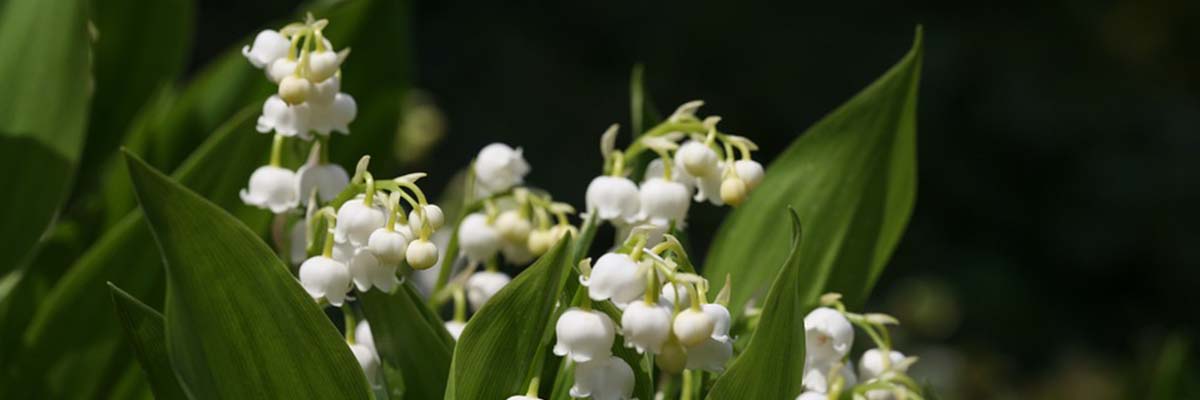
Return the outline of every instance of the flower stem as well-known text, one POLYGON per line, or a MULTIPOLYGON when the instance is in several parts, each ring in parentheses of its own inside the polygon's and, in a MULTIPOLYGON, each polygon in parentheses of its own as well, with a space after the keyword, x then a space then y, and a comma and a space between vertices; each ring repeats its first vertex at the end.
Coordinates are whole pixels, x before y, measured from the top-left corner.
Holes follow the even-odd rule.
POLYGON ((270 156, 269 163, 270 166, 279 167, 281 164, 281 158, 282 148, 285 137, 279 134, 276 134, 273 139, 270 156))

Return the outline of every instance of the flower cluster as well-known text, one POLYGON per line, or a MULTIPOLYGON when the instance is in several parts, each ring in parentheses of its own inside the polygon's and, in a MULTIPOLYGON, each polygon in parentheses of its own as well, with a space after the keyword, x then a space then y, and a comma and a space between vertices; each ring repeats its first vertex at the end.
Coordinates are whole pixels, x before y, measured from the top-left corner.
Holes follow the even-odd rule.
POLYGON ((859 314, 847 312, 837 293, 830 293, 822 297, 823 306, 813 310, 804 318, 806 347, 805 372, 803 378, 804 393, 798 395, 797 400, 819 400, 841 398, 841 393, 852 392, 853 398, 864 398, 872 400, 883 400, 912 398, 920 394, 920 388, 905 372, 917 360, 892 349, 887 327, 898 323, 893 317, 882 314, 859 314), (860 357, 856 375, 853 363, 848 360, 854 337, 854 326, 858 326, 873 340, 875 347, 864 352, 860 357))
POLYGON ((649 225, 654 227, 651 244, 657 243, 663 233, 684 225, 691 201, 708 202, 715 205, 739 205, 762 180, 764 173, 762 165, 751 158, 751 152, 758 147, 745 137, 718 132, 717 125, 721 118, 714 116, 700 120, 695 114, 703 102, 693 101, 680 106, 667 120, 641 135, 625 150, 615 150, 617 128, 614 124, 602 135, 601 151, 605 161, 605 174, 593 179, 586 189, 587 210, 601 221, 609 221, 622 230, 624 238, 633 226, 649 225), (630 170, 625 167, 644 151, 651 151, 659 156, 647 165, 640 186, 628 177, 630 170))

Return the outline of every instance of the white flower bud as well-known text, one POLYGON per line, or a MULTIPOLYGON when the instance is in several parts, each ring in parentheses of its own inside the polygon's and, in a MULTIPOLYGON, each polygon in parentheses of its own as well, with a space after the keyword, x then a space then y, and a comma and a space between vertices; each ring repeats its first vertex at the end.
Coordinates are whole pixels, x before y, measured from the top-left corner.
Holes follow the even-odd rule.
POLYGON ((673 324, 673 331, 681 344, 688 347, 696 346, 702 343, 712 335, 714 328, 715 320, 703 312, 689 308, 678 313, 675 317, 673 324))
POLYGON ((408 263, 413 269, 422 270, 430 268, 438 262, 439 254, 437 246, 429 240, 418 239, 410 243, 406 251, 406 259, 408 263))
POLYGON ((264 102, 262 114, 257 120, 256 130, 262 133, 274 132, 280 135, 291 137, 309 138, 311 109, 307 103, 294 105, 289 105, 277 95, 272 95, 264 102))
POLYGON ((648 304, 643 301, 632 301, 623 312, 621 320, 622 334, 625 340, 626 347, 633 347, 640 353, 650 352, 652 354, 658 354, 669 337, 671 332, 671 309, 658 304, 648 304))
POLYGON ((380 363, 373 348, 360 344, 348 344, 368 380, 372 386, 377 385, 380 363))
POLYGON ((270 64, 279 59, 287 57, 291 45, 291 41, 276 31, 268 29, 258 33, 252 45, 243 46, 242 53, 249 62, 257 68, 262 68, 270 64))
POLYGON ((401 230, 391 231, 385 228, 379 228, 374 231, 369 238, 367 248, 380 262, 387 265, 396 266, 405 260, 407 247, 410 240, 410 236, 406 235, 407 228, 401 230))
POLYGON ((529 173, 530 167, 523 157, 521 149, 514 149, 502 143, 493 143, 484 147, 474 161, 473 171, 476 178, 475 184, 482 195, 488 195, 504 191, 522 182, 525 175, 529 173))
POLYGON ((364 198, 360 197, 347 201, 338 209, 335 227, 335 241, 344 242, 348 241, 356 247, 366 245, 372 233, 386 224, 386 214, 376 201, 372 206, 367 206, 364 202, 364 198))
POLYGON ((285 78, 289 76, 293 76, 298 66, 297 60, 290 60, 286 58, 279 58, 268 65, 265 71, 269 80, 278 84, 285 78))
POLYGON ((310 193, 315 189, 317 193, 317 198, 322 202, 329 202, 336 198, 349 183, 349 177, 347 173, 339 164, 312 164, 306 163, 300 167, 297 173, 298 192, 301 204, 306 204, 310 193))
POLYGON ((399 280, 396 276, 396 270, 397 264, 381 264, 372 252, 364 248, 359 248, 353 255, 348 266, 355 285, 359 291, 366 292, 373 286, 385 292, 389 293, 399 284, 399 280))
POLYGON ((689 174, 695 177, 705 177, 715 175, 719 173, 718 156, 716 152, 712 149, 700 142, 689 140, 678 149, 675 156, 676 164, 681 167, 689 174))
POLYGON ((354 334, 355 334, 355 339, 357 343, 367 346, 374 350, 377 350, 373 338, 373 334, 370 328, 368 321, 364 319, 357 323, 354 334))
POLYGON ((584 363, 594 360, 599 360, 611 355, 611 349, 615 335, 615 329, 613 321, 605 314, 599 311, 587 311, 573 307, 563 313, 556 322, 557 342, 553 350, 555 355, 568 357, 578 363, 584 363))
POLYGON ((480 271, 471 275, 466 284, 467 296, 472 309, 476 311, 480 309, 491 298, 506 285, 511 281, 510 277, 500 272, 480 271))
POLYGON ((457 341, 461 335, 466 326, 466 323, 454 320, 444 322, 445 329, 446 328, 452 338, 457 341))
POLYGON ((473 213, 464 218, 458 228, 458 243, 463 252, 471 261, 484 262, 491 258, 500 250, 501 244, 499 234, 487 221, 487 217, 481 213, 473 213))
POLYGON ((312 90, 312 85, 308 80, 292 75, 284 78, 279 82, 278 95, 281 99, 290 104, 299 104, 305 102, 312 90))
POLYGON ((507 241, 517 243, 525 243, 528 239, 532 226, 529 220, 521 216, 518 210, 509 210, 501 213, 497 218, 495 222, 495 226, 501 237, 507 241))
POLYGON ((743 201, 745 200, 747 193, 747 185, 743 180, 737 177, 731 176, 722 181, 720 188, 720 195, 723 202, 735 206, 739 205, 743 201))
POLYGON ((535 256, 524 243, 515 243, 503 240, 500 251, 506 261, 513 265, 524 265, 529 263, 534 260, 535 256))
POLYGON ((848 388, 857 384, 858 380, 854 373, 854 369, 852 364, 848 362, 844 365, 840 365, 839 360, 814 360, 807 357, 804 375, 802 379, 803 387, 808 390, 820 392, 827 392, 832 379, 833 368, 838 367, 838 373, 844 381, 843 388, 848 388))
POLYGON ((734 167, 737 174, 745 183, 748 190, 754 190, 762 180, 765 174, 763 166, 758 162, 751 160, 739 160, 734 163, 734 167))
POLYGON ((351 282, 350 274, 346 265, 327 257, 321 256, 316 256, 304 261, 299 270, 299 278, 303 287, 314 300, 326 299, 332 305, 340 307, 345 299, 347 290, 350 288, 351 282))
MULTIPOLYGON (((883 352, 877 348, 873 348, 863 353, 858 368, 860 378, 864 380, 869 380, 877 377, 889 369, 885 368, 883 356, 883 352)), ((903 353, 896 351, 890 351, 889 364, 890 370, 900 372, 906 372, 908 366, 901 363, 905 358, 903 353)))
POLYGON ((645 218, 669 223, 669 221, 683 221, 686 217, 691 200, 690 190, 683 184, 665 180, 661 178, 654 177, 648 179, 642 183, 639 192, 641 211, 645 218))
POLYGON ((282 213, 297 206, 298 202, 298 195, 296 185, 296 174, 287 169, 270 165, 260 167, 252 173, 247 189, 242 189, 239 194, 245 204, 265 209, 269 209, 275 213, 282 213))
POLYGON ((719 304, 709 303, 701 306, 703 312, 711 318, 714 322, 714 326, 711 338, 721 341, 725 341, 729 340, 729 332, 731 324, 731 314, 725 306, 719 304))
POLYGON ((704 370, 719 373, 723 371, 726 364, 733 354, 732 346, 733 340, 718 340, 710 337, 698 345, 687 349, 687 361, 686 368, 696 370, 704 370))
POLYGON ((589 212, 596 212, 598 217, 602 220, 610 220, 619 219, 624 222, 630 222, 635 220, 640 208, 638 188, 631 180, 622 177, 600 176, 593 179, 586 190, 586 204, 589 212))
POLYGON ((588 288, 589 296, 596 301, 610 300, 619 305, 626 304, 643 295, 645 288, 645 274, 638 265, 629 255, 617 253, 607 253, 599 258, 593 267, 591 275, 580 282, 588 288))
MULTIPOLYGON (((425 216, 428 217, 431 231, 435 231, 443 226, 445 219, 444 214, 441 208, 434 204, 426 204, 424 207, 425 216)), ((409 228, 415 233, 419 233, 424 223, 420 214, 415 209, 409 212, 409 228)))
POLYGON ((551 248, 553 247, 557 240, 557 236, 552 229, 539 229, 530 232, 528 242, 528 247, 531 253, 537 256, 544 254, 551 248))
POLYGON ((327 49, 323 51, 316 51, 309 54, 309 66, 307 78, 313 82, 321 82, 333 77, 340 67, 341 59, 336 52, 327 49))
POLYGON ((674 309, 677 298, 680 303, 678 306, 680 310, 690 307, 690 293, 691 289, 690 285, 677 283, 672 287, 672 283, 665 283, 660 292, 660 301, 669 307, 674 309))
POLYGON ((661 351, 655 358, 655 363, 662 371, 672 374, 677 374, 683 371, 686 366, 688 356, 687 351, 678 341, 673 334, 663 346, 661 351))
POLYGON ((632 368, 621 358, 614 356, 609 356, 589 362, 577 364, 575 368, 574 384, 569 392, 570 396, 576 398, 591 398, 595 400, 630 400, 636 383, 632 368))
POLYGON ((821 307, 815 309, 805 316, 804 323, 806 331, 806 357, 819 361, 828 361, 841 359, 849 352, 853 343, 854 335, 853 328, 850 322, 839 311, 825 307, 821 307))

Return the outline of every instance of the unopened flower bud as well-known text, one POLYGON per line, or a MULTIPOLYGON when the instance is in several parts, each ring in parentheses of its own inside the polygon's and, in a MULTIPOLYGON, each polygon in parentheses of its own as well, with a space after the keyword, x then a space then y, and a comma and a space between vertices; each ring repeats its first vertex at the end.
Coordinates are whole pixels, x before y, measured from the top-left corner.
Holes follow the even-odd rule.
MULTIPOLYGON (((431 230, 436 230, 443 226, 445 219, 444 214, 439 206, 432 204, 426 204, 423 208, 431 230)), ((409 212, 409 226, 413 233, 418 233, 421 231, 424 220, 420 214, 415 209, 409 212)))
POLYGON ((723 180, 720 187, 720 194, 722 201, 735 207, 745 200, 747 193, 747 186, 745 181, 735 176, 730 176, 723 180))
POLYGON ((466 286, 467 296, 472 310, 478 310, 499 291, 511 281, 509 277, 503 273, 499 272, 485 271, 475 272, 467 281, 466 286))
POLYGON ((417 270, 422 270, 430 268, 437 263, 439 256, 437 246, 429 240, 419 239, 410 243, 406 251, 406 260, 411 267, 417 270))
POLYGON ((664 372, 671 374, 677 374, 683 371, 686 366, 687 360, 687 352, 674 336, 673 334, 663 346, 661 351, 655 358, 655 364, 664 372))
POLYGON ((748 190, 754 190, 762 180, 765 174, 763 166, 759 163, 753 160, 739 160, 734 163, 734 167, 737 174, 745 183, 748 190))
POLYGON ((309 62, 308 79, 314 83, 324 81, 334 76, 334 75, 340 67, 340 58, 337 53, 327 49, 324 51, 318 51, 310 53, 309 58, 309 62))
POLYGON ((698 345, 710 338, 714 330, 715 322, 712 318, 703 312, 691 308, 687 308, 676 315, 673 324, 673 330, 680 343, 686 346, 690 347, 698 345))
POLYGON ((473 213, 464 218, 459 226, 458 233, 459 244, 466 256, 472 261, 483 262, 491 258, 500 250, 501 244, 499 234, 487 221, 487 217, 480 213, 473 213))
POLYGON ((907 365, 903 363, 905 356, 901 352, 895 351, 890 351, 888 365, 885 366, 883 353, 879 348, 874 348, 863 353, 858 366, 859 376, 862 380, 870 380, 880 375, 889 370, 900 372, 906 372, 907 365))
POLYGON ((523 243, 527 241, 532 227, 529 220, 522 217, 517 210, 509 210, 500 214, 495 221, 496 228, 502 238, 507 241, 515 243, 523 243))
POLYGON ((284 78, 280 81, 278 92, 279 97, 289 104, 299 104, 305 102, 309 96, 312 90, 312 85, 308 80, 292 75, 284 78))
POLYGON ((531 253, 535 255, 540 255, 545 253, 556 243, 555 233, 550 229, 541 229, 530 232, 528 240, 528 247, 531 253))

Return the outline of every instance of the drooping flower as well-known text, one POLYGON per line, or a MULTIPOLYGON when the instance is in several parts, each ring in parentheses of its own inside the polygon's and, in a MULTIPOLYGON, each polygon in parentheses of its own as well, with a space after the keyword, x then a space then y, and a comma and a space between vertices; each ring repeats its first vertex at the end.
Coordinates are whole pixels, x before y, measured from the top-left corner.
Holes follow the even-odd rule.
MULTIPOLYGON (((698 202, 708 202, 719 207, 725 204, 721 196, 721 186, 724 181, 722 178, 723 173, 718 172, 711 175, 696 177, 696 182, 697 190, 692 200, 698 202)), ((723 171, 725 167, 725 162, 719 162, 718 170, 723 171)))
POLYGON ((804 321, 806 332, 806 356, 817 361, 827 362, 841 359, 848 353, 853 343, 853 328, 849 321, 839 312, 833 309, 825 307, 815 309, 805 316, 804 321))
POLYGON ((759 163, 753 160, 739 160, 734 163, 734 167, 737 174, 745 183, 748 190, 754 190, 762 180, 765 174, 763 166, 759 163))
POLYGON ((678 306, 680 310, 690 307, 690 296, 691 286, 680 283, 675 284, 665 283, 660 292, 660 301, 672 308, 676 306, 675 304, 678 298, 681 302, 678 306))
POLYGON ((642 295, 645 289, 645 274, 628 254, 614 253, 607 253, 597 260, 590 276, 583 280, 582 284, 588 287, 589 296, 596 301, 612 300, 616 304, 626 304, 642 295))
POLYGON ((265 72, 269 80, 274 83, 279 83, 286 77, 294 75, 299 63, 295 60, 284 58, 279 58, 267 65, 265 69, 265 72))
POLYGON ((310 193, 316 189, 318 199, 322 202, 331 202, 349 183, 349 177, 346 171, 339 165, 331 163, 321 164, 313 162, 302 165, 296 172, 300 204, 306 204, 310 193))
POLYGON ((481 213, 473 213, 464 218, 459 226, 458 233, 459 244, 463 252, 471 261, 484 262, 491 258, 500 250, 501 244, 499 234, 489 222, 487 217, 481 213))
POLYGON ((527 241, 532 229, 532 225, 528 219, 521 216, 519 210, 508 210, 503 212, 496 218, 495 225, 496 229, 504 240, 514 243, 524 243, 527 241))
POLYGON ((901 363, 906 358, 903 353, 896 351, 890 351, 889 362, 885 369, 883 352, 877 348, 872 348, 863 353, 858 368, 860 378, 865 381, 877 377, 886 371, 906 372, 907 367, 901 363))
POLYGON ((400 283, 396 275, 396 264, 381 264, 374 254, 366 248, 361 248, 356 250, 349 263, 348 268, 355 285, 359 291, 365 292, 374 286, 385 292, 390 293, 395 286, 400 283))
POLYGON ((305 139, 310 138, 309 127, 311 112, 309 104, 305 103, 290 105, 277 95, 272 95, 264 102, 262 113, 257 120, 256 129, 262 133, 274 132, 287 137, 299 137, 305 139))
POLYGON ((245 204, 265 209, 269 209, 275 213, 282 213, 295 207, 298 203, 298 197, 296 185, 296 174, 289 169, 268 165, 260 167, 253 172, 249 181, 248 188, 240 191, 240 197, 245 204))
POLYGON ((377 384, 380 363, 373 348, 360 344, 349 344, 351 350, 371 385, 373 386, 377 384))
POLYGON ((345 93, 335 93, 331 102, 324 103, 309 101, 304 104, 310 109, 309 114, 308 128, 323 135, 328 135, 332 132, 337 132, 343 134, 350 134, 348 125, 354 120, 357 114, 357 105, 353 97, 345 93))
MULTIPOLYGON (((434 204, 427 204, 422 207, 424 211, 424 215, 429 221, 429 228, 434 231, 442 227, 445 221, 444 213, 440 207, 434 204)), ((422 216, 416 209, 410 211, 408 218, 409 227, 415 234, 421 231, 425 222, 422 216)))
POLYGON ((672 334, 666 343, 663 345, 662 350, 655 358, 655 363, 662 371, 673 374, 678 374, 687 366, 687 350, 678 341, 676 337, 672 334))
POLYGON ((457 341, 461 335, 466 326, 466 322, 454 320, 444 322, 445 327, 453 339, 457 341))
POLYGON ((515 149, 503 143, 492 143, 482 148, 474 162, 473 171, 476 179, 475 183, 478 190, 484 195, 488 195, 504 191, 523 182, 524 176, 529 173, 530 167, 523 157, 521 148, 515 149))
POLYGON ((357 247, 366 245, 372 233, 385 225, 387 217, 385 212, 377 202, 369 206, 365 202, 365 198, 359 197, 345 202, 337 211, 337 222, 335 226, 335 240, 339 242, 349 242, 357 247))
MULTIPOLYGON (((665 165, 663 159, 657 157, 647 165, 644 175, 647 180, 653 178, 661 178, 665 176, 665 165)), ((689 192, 696 186, 696 179, 681 168, 672 168, 671 180, 682 184, 687 188, 689 192)))
POLYGON ((733 354, 732 346, 733 342, 731 339, 721 340, 714 339, 710 337, 700 344, 687 349, 687 368, 695 370, 704 370, 718 373, 723 371, 726 364, 733 354))
POLYGON ((553 350, 555 355, 568 357, 579 364, 611 356, 611 348, 615 335, 615 329, 613 321, 605 314, 599 311, 588 311, 573 307, 563 313, 556 322, 556 328, 557 342, 553 350))
POLYGON ((607 356, 588 362, 578 363, 575 368, 575 375, 574 384, 569 392, 570 396, 576 398, 591 398, 597 400, 631 400, 635 384, 635 378, 632 368, 620 358, 615 356, 607 356))
POLYGON ((667 307, 660 304, 652 304, 641 301, 632 301, 623 312, 621 320, 622 335, 624 338, 626 347, 634 347, 638 353, 645 353, 658 354, 671 333, 671 310, 667 307))
POLYGON ((692 308, 688 308, 679 312, 675 317, 672 325, 674 333, 682 345, 690 347, 699 345, 712 336, 715 326, 715 322, 712 317, 701 311, 692 308))
POLYGON ((640 209, 638 188, 631 180, 622 177, 600 176, 593 179, 586 190, 586 201, 588 210, 596 212, 599 219, 604 220, 620 220, 626 222, 635 220, 640 209))
POLYGON ((735 206, 739 205, 745 200, 748 191, 746 183, 739 177, 731 175, 722 180, 720 187, 720 197, 723 202, 735 206))
POLYGON ((406 250, 406 260, 411 267, 417 270, 422 270, 430 268, 436 264, 440 256, 437 246, 429 240, 421 239, 417 239, 409 244, 406 250))
POLYGON ((709 303, 701 306, 703 312, 711 318, 714 322, 714 326, 711 338, 722 341, 729 340, 729 332, 731 324, 731 314, 725 306, 719 304, 709 303))
POLYGON ((485 271, 480 271, 471 275, 466 284, 467 297, 471 306, 472 310, 478 310, 500 290, 511 281, 511 278, 501 272, 485 271))
POLYGON ((354 334, 355 334, 355 339, 357 343, 367 346, 373 349, 376 349, 371 329, 368 321, 364 319, 357 323, 354 334))
POLYGON ((686 217, 691 201, 691 195, 689 190, 684 184, 667 180, 657 177, 652 177, 643 182, 639 191, 639 196, 641 211, 645 218, 658 222, 665 223, 671 221, 682 221, 686 217))
POLYGON ((858 381, 855 375, 853 365, 848 362, 843 365, 839 360, 816 360, 809 358, 806 361, 805 371, 802 381, 804 388, 808 390, 825 393, 829 391, 829 386, 832 382, 835 367, 838 373, 844 381, 843 388, 847 388, 855 385, 858 381))
POLYGON ((690 140, 680 146, 677 151, 675 159, 677 165, 683 169, 690 175, 694 177, 706 177, 719 174, 720 170, 718 163, 719 159, 715 151, 701 142, 690 140))
POLYGON ((516 243, 508 241, 502 241, 501 249, 501 253, 510 264, 517 265, 525 265, 532 261, 535 257, 531 250, 523 243, 516 243))
POLYGON ((243 46, 242 53, 247 59, 252 64, 257 68, 263 68, 271 64, 276 60, 287 57, 291 44, 290 40, 285 37, 277 31, 268 29, 262 31, 257 34, 252 45, 243 46))
POLYGON ((308 74, 308 78, 314 82, 320 82, 334 77, 340 66, 343 59, 335 52, 328 48, 310 53, 308 74))
POLYGON ((382 263, 387 265, 396 266, 405 260, 405 254, 411 235, 408 231, 408 227, 399 226, 397 230, 389 230, 385 228, 379 228, 374 231, 369 238, 367 248, 382 263))
POLYGON ((331 258, 320 256, 316 256, 304 261, 299 270, 299 279, 304 288, 314 300, 326 299, 331 305, 339 307, 341 306, 351 285, 351 278, 346 265, 331 258))
POLYGON ((304 103, 308 98, 312 90, 312 83, 308 80, 295 75, 291 75, 283 78, 279 83, 278 92, 278 97, 288 104, 293 105, 304 103))

